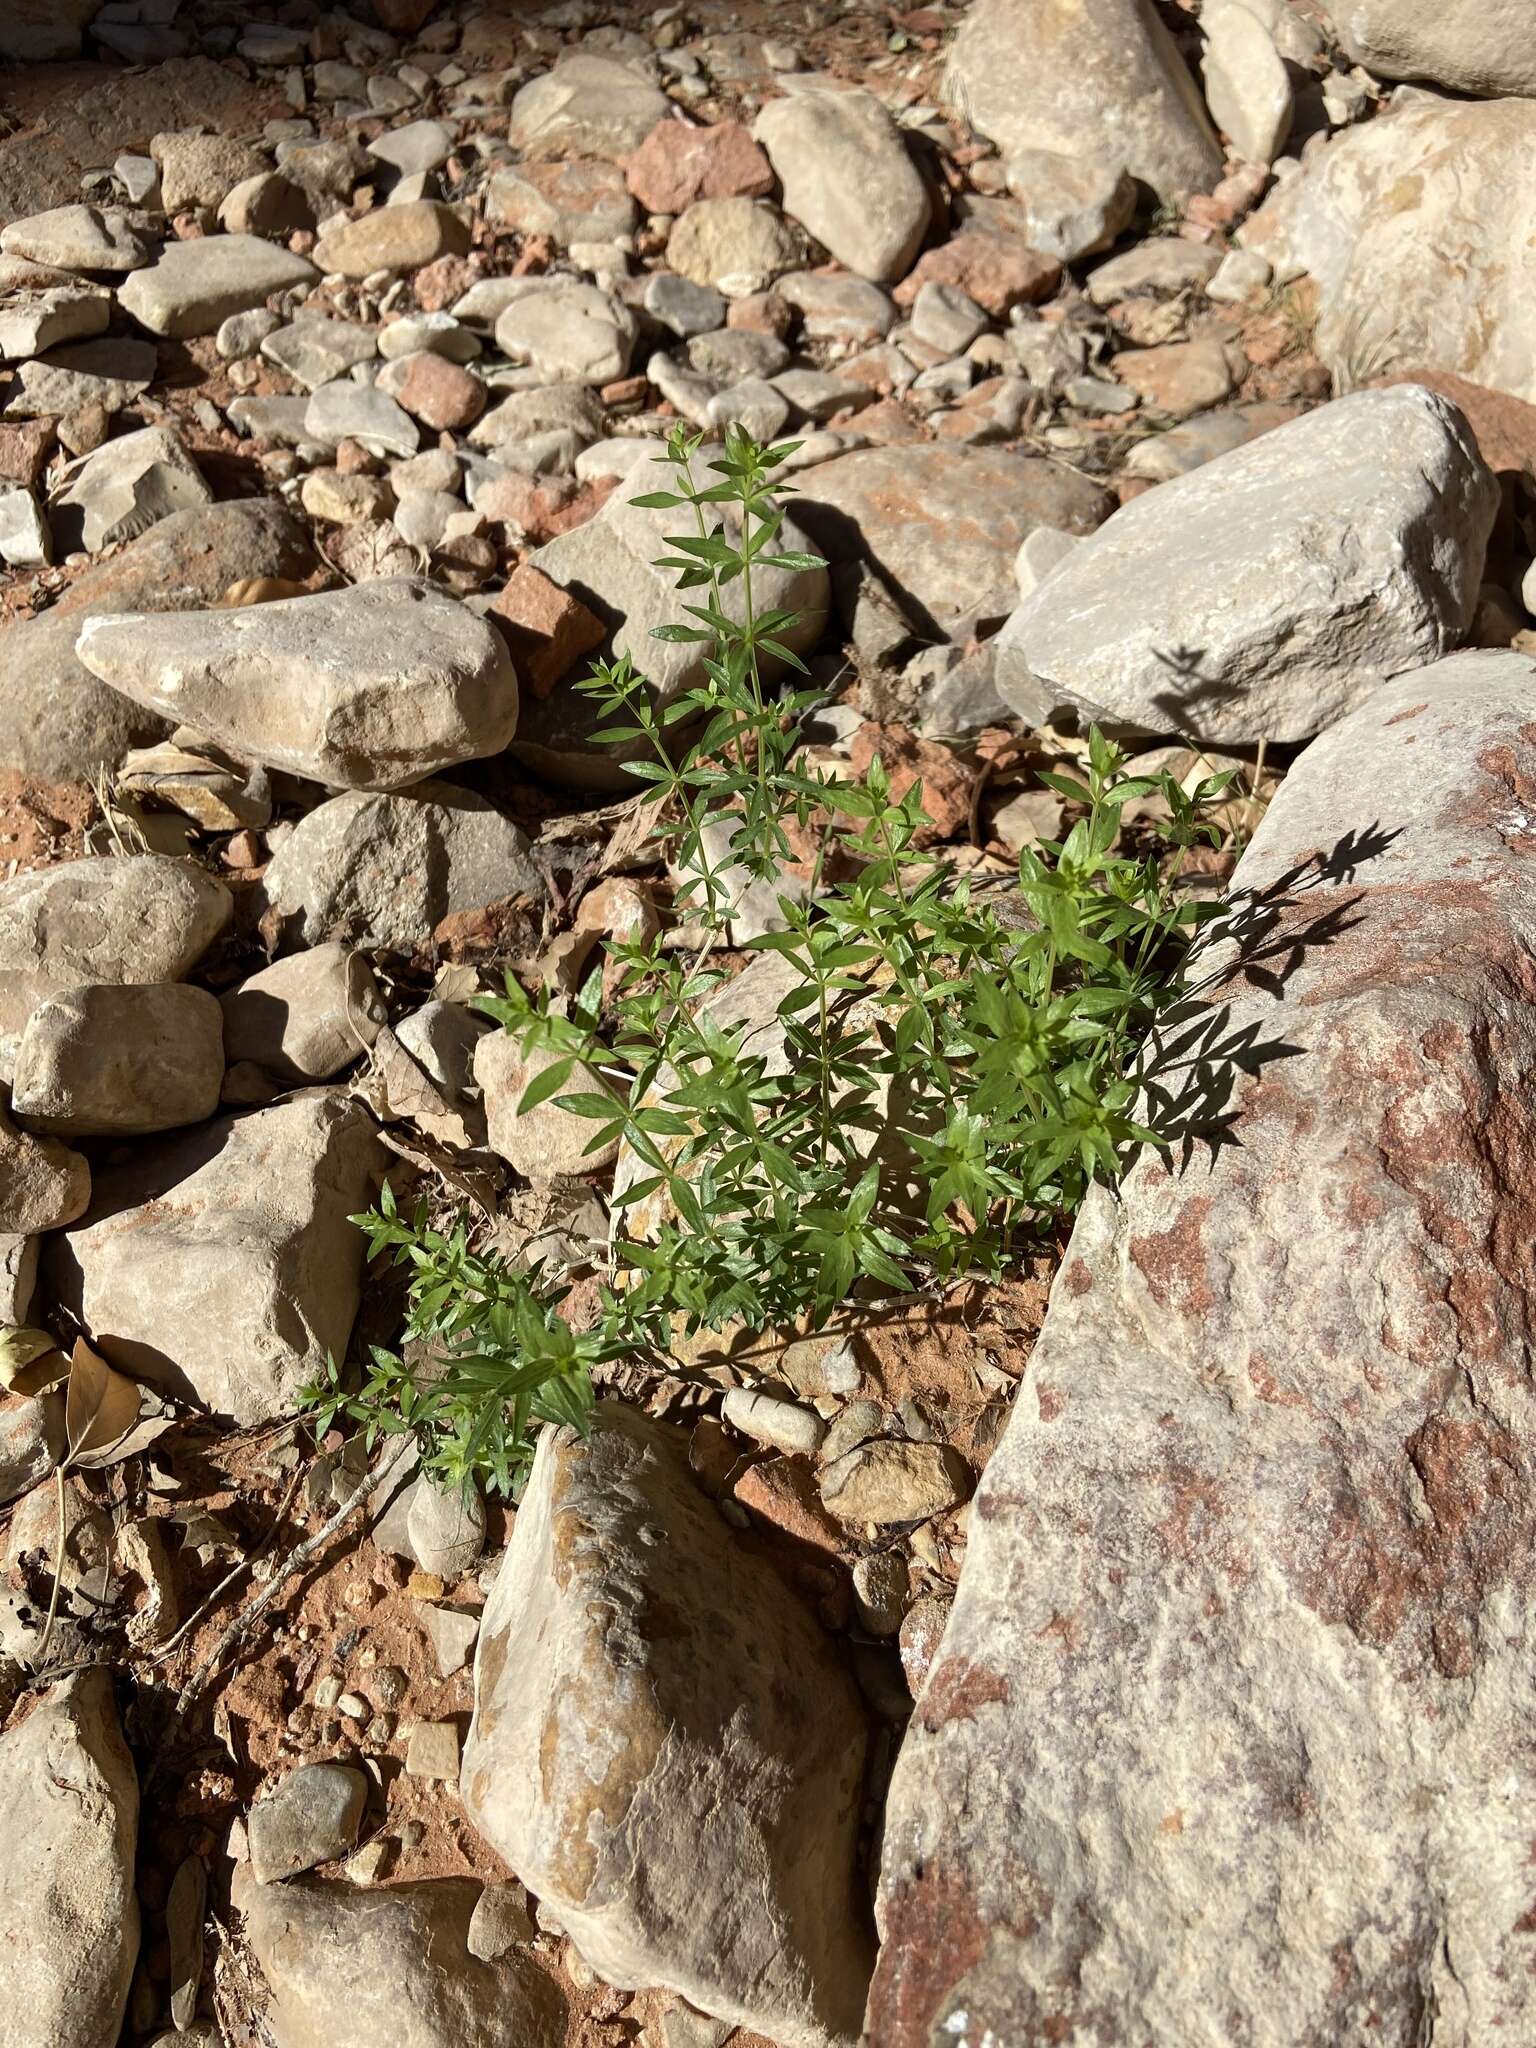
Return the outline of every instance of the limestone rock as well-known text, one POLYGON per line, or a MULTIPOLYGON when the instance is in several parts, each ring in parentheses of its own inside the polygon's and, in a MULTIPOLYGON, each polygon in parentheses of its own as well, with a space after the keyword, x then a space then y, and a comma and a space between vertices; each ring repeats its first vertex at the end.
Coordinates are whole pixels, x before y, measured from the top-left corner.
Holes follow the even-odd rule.
POLYGON ((76 650, 90 672, 146 707, 180 719, 236 754, 318 781, 350 788, 394 789, 421 781, 443 767, 502 751, 517 728, 518 691, 512 660, 498 631, 437 587, 412 578, 385 578, 360 586, 268 604, 172 616, 129 614, 86 620, 76 650))
POLYGON ((1241 231, 1242 244, 1267 258, 1282 284, 1305 272, 1316 282, 1319 309, 1312 345, 1342 387, 1428 364, 1531 402, 1536 399, 1536 241, 1530 233, 1525 197, 1536 174, 1536 104, 1522 99, 1459 103, 1409 92, 1383 116, 1347 130, 1313 153, 1296 175, 1283 182, 1241 231))
POLYGON ((131 540, 170 514, 213 503, 213 493, 173 429, 153 425, 116 438, 72 462, 56 475, 50 491, 49 510, 56 535, 64 547, 95 552, 118 541, 131 540))
POLYGON ((139 1917, 133 1877, 139 1798, 135 1769, 122 1737, 108 1674, 95 1668, 54 1686, 26 1719, 0 1740, 0 1952, 5 1955, 5 1998, 0 2007, 0 2048, 96 2048, 118 2039, 139 1943, 139 1917))
POLYGON ((0 60, 8 63, 37 62, 75 58, 81 54, 81 35, 98 11, 102 0, 13 0, 0 24, 0 60))
POLYGON ((129 610, 171 611, 213 604, 240 578, 303 579, 316 566, 307 532, 286 508, 271 500, 244 500, 173 512, 116 555, 76 576, 48 611, 0 630, 0 760, 47 781, 80 781, 118 765, 130 748, 158 739, 166 730, 165 721, 97 681, 77 660, 73 647, 84 615, 129 610))
POLYGON ((247 1824, 251 1871, 259 1885, 268 1885, 348 1854, 356 1844, 367 1799, 369 1780, 361 1770, 330 1762, 318 1762, 291 1769, 273 1791, 252 1805, 247 1824))
POLYGON ((169 215, 191 208, 216 209, 235 185, 269 170, 268 162, 252 147, 228 136, 190 131, 170 131, 153 136, 149 153, 161 170, 161 207, 169 215))
POLYGON ((147 854, 81 859, 26 873, 0 884, 0 1040, 20 1032, 38 1002, 72 987, 96 983, 131 985, 180 980, 229 922, 233 907, 227 889, 190 861, 147 854))
POLYGON ((59 270, 122 275, 150 262, 150 251, 125 214, 115 209, 102 210, 76 203, 13 221, 0 231, 0 252, 59 270))
POLYGON ((315 267, 305 259, 254 235, 222 234, 166 243, 153 265, 134 272, 118 290, 119 304, 150 332, 177 340, 212 334, 230 316, 262 304, 271 294, 318 281, 315 267))
POLYGON ((822 553, 837 562, 862 555, 881 572, 910 618, 941 639, 959 622, 982 617, 1002 618, 1013 608, 1014 560, 1025 536, 1039 525, 1088 534, 1107 516, 1111 502, 1097 486, 1048 460, 988 449, 907 445, 853 451, 797 475, 796 517, 822 553))
POLYGON ((669 115, 670 103, 664 94, 632 67, 607 55, 579 51, 565 57, 553 69, 523 86, 513 100, 508 133, 514 152, 532 162, 549 157, 587 156, 617 161, 636 150, 655 125, 669 115))
POLYGON ((543 383, 601 386, 625 375, 636 336, 636 323, 628 308, 598 286, 569 278, 538 280, 502 313, 495 326, 498 347, 515 362, 529 365, 543 383))
POLYGON ((343 1356, 358 1305, 364 1241, 347 1217, 369 1206, 387 1159, 368 1114, 340 1092, 315 1091, 242 1117, 219 1119, 178 1136, 138 1146, 127 1160, 97 1173, 91 1208, 80 1223, 49 1240, 44 1259, 56 1297, 78 1317, 103 1355, 126 1371, 241 1427, 263 1423, 294 1409, 300 1387, 319 1373, 328 1354, 343 1356))
POLYGON ((120 337, 84 341, 22 364, 7 414, 8 419, 58 418, 98 404, 109 417, 131 404, 147 389, 156 372, 156 356, 153 344, 120 337))
POLYGON ((549 1429, 543 1435, 507 1557, 484 1613, 476 1656, 476 1707, 464 1758, 462 1793, 474 1823, 568 1931, 591 1968, 615 1984, 664 1984, 704 2011, 794 2048, 822 2048, 858 2037, 869 1953, 854 1871, 866 1722, 851 1680, 816 1622, 696 1488, 682 1439, 631 1410, 601 1407, 588 1439, 549 1429), (517 1647, 538 1639, 536 1658, 517 1647))
POLYGON ((351 1064, 372 1044, 387 1017, 387 1007, 366 959, 346 947, 335 943, 318 945, 283 958, 256 972, 221 997, 225 1055, 230 1065, 248 1061, 288 1084, 328 1080, 351 1064))
POLYGON ((316 245, 315 258, 325 271, 359 279, 380 270, 411 271, 445 256, 465 255, 469 245, 468 229, 461 217, 450 208, 435 201, 421 200, 377 209, 324 234, 316 245))
POLYGON ((1536 1053, 1528 971, 1536 914, 1522 793, 1536 775, 1530 716, 1536 662, 1474 652, 1397 679, 1310 748, 1290 774, 1235 873, 1231 926, 1214 930, 1198 966, 1213 1029, 1249 1052, 1219 1075, 1222 1138, 1139 1160, 1116 1194, 1097 1188, 1081 1213, 1010 1421, 975 1500, 957 1601, 901 1752, 888 1804, 879 1912, 884 1940, 868 2018, 873 2048, 924 2048, 943 2040, 1245 2041, 1254 2048, 1522 2038, 1536 2023, 1529 1950, 1532 1652, 1525 1566, 1536 1544, 1536 1394, 1521 1366, 1536 1306, 1524 1213, 1524 1077, 1536 1053))
POLYGON ((784 209, 850 271, 877 282, 891 284, 906 273, 926 231, 931 211, 927 190, 888 111, 870 92, 806 90, 768 102, 752 132, 765 149, 782 186, 784 209))
POLYGON ((342 936, 353 944, 407 952, 431 948, 435 928, 445 917, 524 893, 534 905, 542 904, 546 890, 526 835, 483 798, 448 784, 428 781, 403 794, 345 793, 308 813, 278 849, 263 880, 264 898, 278 921, 293 924, 304 945, 342 936))
POLYGON ((1289 133, 1293 114, 1293 95, 1288 71, 1266 24, 1241 0, 1207 0, 1199 22, 1207 40, 1202 69, 1208 105, 1219 128, 1228 136, 1237 154, 1248 162, 1268 165, 1278 155, 1289 133))
POLYGON ((1007 186, 1021 208, 1026 239, 1039 252, 1066 264, 1110 246, 1133 219, 1136 202, 1135 183, 1124 170, 1091 157, 1075 157, 1053 150, 1030 148, 1014 152, 1007 164, 1007 186))
MULTIPOLYGON (((514 1035, 504 1030, 482 1035, 474 1049, 474 1075, 484 1099, 490 1147, 528 1180, 541 1181, 561 1176, 594 1173, 612 1164, 618 1153, 618 1139, 593 1152, 587 1149, 603 1126, 549 1100, 524 1112, 519 1106, 524 1092, 554 1061, 548 1054, 525 1054, 514 1035)), ((605 1080, 586 1065, 577 1063, 560 1093, 610 1094, 605 1080)))
POLYGON ((1075 0, 1073 5, 1020 6, 1016 0, 973 0, 952 47, 942 87, 948 104, 1006 153, 1042 147, 1071 156, 1090 156, 1114 171, 1124 169, 1164 200, 1209 188, 1221 174, 1222 158, 1195 84, 1149 0, 1075 0))
POLYGON ((105 291, 86 286, 62 285, 38 290, 25 290, 0 297, 0 358, 14 361, 31 359, 58 345, 100 334, 107 326, 111 311, 111 299, 105 291))
MULTIPOLYGON (((89 1205, 91 1183, 90 1168, 84 1157, 53 1138, 20 1129, 0 1107, 0 1231, 8 1248, 33 1234, 57 1228, 76 1220, 89 1205)), ((14 1321, 20 1318, 0 1317, 0 1321, 14 1321)))
POLYGON ((468 1947, 469 1927, 483 1889, 472 1879, 438 1879, 368 1889, 304 1878, 282 1885, 259 1886, 245 1864, 237 1870, 231 1894, 274 1999, 266 2018, 277 2048, 376 2048, 385 2039, 398 2048, 561 2048, 565 2035, 565 1999, 538 1959, 525 1947, 511 1947, 494 1961, 481 1960, 468 1947))
POLYGON ((548 235, 563 248, 575 241, 610 241, 633 232, 638 220, 638 209, 627 188, 624 175, 616 165, 599 159, 578 159, 528 163, 494 173, 489 185, 489 206, 501 221, 523 233, 548 235))
POLYGON ((32 1013, 18 1046, 12 1101, 13 1111, 34 1129, 67 1137, 128 1136, 166 1130, 203 1120, 215 1112, 224 1075, 223 1016, 216 996, 182 982, 123 986, 108 984, 72 988, 45 999, 32 1013))
POLYGON ((1329 11, 1340 41, 1350 57, 1379 77, 1425 79, 1456 91, 1496 98, 1507 95, 1536 96, 1536 50, 1532 41, 1530 16, 1519 0, 1335 0, 1329 11))
POLYGON ((745 197, 698 200, 679 216, 669 235, 666 253, 669 269, 700 286, 718 286, 727 296, 739 297, 768 288, 778 277, 797 269, 805 259, 801 242, 774 206, 745 197))
POLYGON ((1291 422, 1128 504, 1021 605, 998 640, 997 685, 1006 702, 1031 722, 1069 704, 1083 717, 1150 731, 1179 731, 1212 743, 1300 740, 1333 723, 1395 673, 1435 660, 1460 642, 1471 623, 1499 492, 1458 412, 1445 400, 1414 385, 1352 395, 1291 422))

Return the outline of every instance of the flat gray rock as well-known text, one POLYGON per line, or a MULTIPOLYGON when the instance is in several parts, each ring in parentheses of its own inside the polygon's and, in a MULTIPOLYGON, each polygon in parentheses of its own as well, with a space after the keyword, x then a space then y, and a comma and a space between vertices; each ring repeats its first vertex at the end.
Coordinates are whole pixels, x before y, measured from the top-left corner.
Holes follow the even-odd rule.
POLYGON ((110 274, 129 273, 152 261, 150 247, 121 211, 73 203, 13 221, 0 231, 0 252, 60 270, 110 274))
POLYGON ((419 426, 385 390, 344 379, 322 384, 314 391, 304 412, 303 429, 305 439, 331 446, 346 438, 359 441, 374 455, 408 457, 416 453, 420 444, 419 426))
POLYGON ((554 68, 520 88, 512 104, 508 136, 517 155, 530 161, 559 156, 588 156, 617 161, 636 150, 657 122, 669 116, 672 104, 660 90, 628 65, 604 54, 579 52, 565 57, 554 68))
POLYGON ((261 890, 272 916, 306 946, 339 937, 355 946, 381 947, 405 953, 432 948, 434 928, 447 916, 524 894, 538 912, 547 891, 526 835, 481 796, 433 780, 402 793, 349 792, 320 805, 301 820, 272 857, 261 890))
POLYGON ((387 1159, 370 1115, 341 1091, 313 1091, 244 1116, 215 1120, 173 1137, 141 1141, 122 1162, 96 1174, 91 1207, 78 1224, 49 1238, 44 1256, 48 1285, 112 1363, 223 1420, 252 1427, 294 1410, 302 1387, 322 1373, 327 1356, 343 1357, 359 1302, 364 1244, 349 1218, 372 1202, 387 1159))
POLYGON ((1197 964, 1202 1000, 1178 1013, 1166 1084, 1182 1094, 1192 1032, 1239 1050, 1197 1076, 1187 1152, 1147 1152, 1081 1211, 1008 1425, 975 1499, 957 1598, 901 1750, 887 1806, 879 1910, 884 1940, 867 2018, 871 2048, 950 2042, 1247 2043, 1247 2048, 1524 2040, 1536 2033, 1529 1925, 1536 1760, 1528 1744, 1536 1637, 1527 1574, 1536 1539, 1536 1389, 1524 1367, 1536 1288, 1506 1110, 1523 1099, 1536 1051, 1527 964, 1536 950, 1536 898, 1524 795, 1536 782, 1536 662, 1502 652, 1461 654, 1391 682, 1299 758, 1236 869, 1231 926, 1217 926, 1197 964))
POLYGON ((87 405, 100 404, 109 415, 124 409, 145 391, 157 373, 155 345, 128 337, 89 340, 56 349, 46 356, 23 363, 18 374, 17 385, 7 409, 7 418, 63 417, 87 405))
POLYGON ((117 2039, 124 2018, 139 1942, 139 1914, 133 1879, 140 1793, 136 1773, 121 1732, 108 1674, 97 1668, 57 1684, 0 1742, 0 1947, 5 1959, 5 1998, 0 2004, 0 2048, 98 2048, 117 2039))
POLYGON ((181 980, 229 921, 233 906, 226 888, 192 861, 147 854, 88 858, 62 863, 0 883, 0 1040, 20 1032, 37 1003, 66 989, 92 983, 141 984, 181 980))
POLYGON ((333 1762, 318 1762, 291 1769, 276 1788, 252 1806, 247 1823, 251 1870, 259 1884, 266 1885, 293 1876, 350 1853, 355 1847, 367 1799, 369 1781, 362 1771, 333 1762))
POLYGON ((1418 386, 1404 385, 1338 399, 1130 502, 1025 601, 997 639, 997 689, 1018 715, 1035 724, 1068 706, 1082 718, 1153 732, 1177 732, 1216 744, 1301 740, 1335 722, 1393 674, 1435 660, 1461 642, 1471 625, 1499 492, 1462 417, 1448 401, 1418 386))
POLYGON ((211 334, 231 315, 258 306, 273 293, 316 282, 319 274, 313 264, 278 245, 250 235, 221 234, 167 243, 152 266, 136 271, 118 290, 119 305, 152 334, 181 339, 211 334))
POLYGON ((212 491, 173 428, 152 425, 115 438, 70 463, 53 478, 48 508, 55 535, 61 547, 95 552, 118 541, 131 540, 170 514, 213 503, 212 491))
POLYGON ((77 643, 78 656, 92 674, 147 707, 181 720, 241 757, 346 788, 396 789, 421 781, 443 767, 500 752, 517 729, 518 681, 505 641, 495 628, 438 587, 414 578, 386 578, 340 590, 260 605, 171 616, 126 614, 85 621, 77 643))
POLYGON ((0 296, 0 359, 24 361, 62 344, 100 334, 108 324, 113 303, 108 292, 86 286, 59 286, 37 290, 21 290, 0 296))
POLYGON ((794 515, 820 552, 835 562, 863 556, 882 573, 910 617, 940 639, 969 620, 1004 617, 1014 604, 1014 560, 1025 535, 1041 525, 1086 535, 1108 515, 1112 502, 1101 488, 1047 459, 994 450, 912 444, 857 450, 799 473, 794 515))

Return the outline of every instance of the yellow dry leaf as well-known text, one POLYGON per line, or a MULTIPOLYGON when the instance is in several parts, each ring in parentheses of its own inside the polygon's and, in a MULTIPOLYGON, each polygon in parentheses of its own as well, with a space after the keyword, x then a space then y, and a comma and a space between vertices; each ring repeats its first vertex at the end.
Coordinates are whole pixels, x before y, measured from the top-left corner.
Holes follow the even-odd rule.
POLYGON ((27 1326, 2 1326, 0 1330, 0 1389, 32 1397, 41 1394, 64 1378, 69 1368, 55 1338, 47 1331, 27 1326))

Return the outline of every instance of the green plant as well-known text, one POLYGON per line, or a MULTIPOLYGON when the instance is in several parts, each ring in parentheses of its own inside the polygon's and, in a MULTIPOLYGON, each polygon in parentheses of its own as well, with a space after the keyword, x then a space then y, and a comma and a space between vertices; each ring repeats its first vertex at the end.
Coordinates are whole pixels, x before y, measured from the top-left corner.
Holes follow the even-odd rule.
POLYGON ((853 1294, 885 1294, 1007 1272, 1023 1237, 1052 1227, 1136 1145, 1162 1141, 1137 1115, 1139 1057, 1154 1019, 1178 996, 1189 930, 1208 912, 1175 886, 1185 851, 1218 835, 1204 814, 1227 780, 1214 775, 1189 797, 1171 777, 1127 777, 1121 753, 1094 731, 1084 776, 1043 778, 1080 812, 1062 840, 1021 854, 1016 885, 992 895, 957 878, 941 852, 926 850, 921 784, 898 796, 878 759, 862 782, 840 782, 799 765, 796 731, 818 694, 797 683, 775 695, 766 662, 804 672, 787 642, 796 614, 757 605, 762 571, 820 568, 819 558, 784 549, 774 476, 793 449, 760 447, 734 428, 703 481, 694 473, 700 438, 678 429, 667 449, 674 486, 637 502, 691 513, 693 531, 672 538, 665 563, 697 600, 657 636, 700 646, 702 680, 662 710, 628 657, 599 667, 582 686, 606 714, 605 741, 648 754, 629 769, 662 799, 689 916, 707 935, 691 959, 642 943, 615 948, 620 990, 606 1005, 600 972, 567 1004, 506 978, 505 994, 476 1001, 519 1040, 535 1071, 520 1108, 553 1104, 594 1124, 590 1152, 621 1139, 636 1168, 614 1205, 624 1223, 590 1329, 572 1331, 544 1278, 470 1251, 464 1224, 445 1235, 384 1205, 360 1221, 375 1256, 387 1252, 411 1269, 408 1337, 432 1350, 427 1368, 379 1351, 361 1393, 316 1389, 323 1421, 345 1411, 377 1432, 415 1428, 437 1470, 513 1487, 538 1420, 581 1421, 592 1366, 641 1350, 660 1355, 697 1330, 815 1328, 853 1294), (798 849, 814 848, 805 898, 779 897, 782 926, 751 949, 780 955, 783 986, 771 1032, 724 1027, 711 1012, 733 895, 744 878, 775 881, 798 849), (1156 791, 1167 809, 1150 853, 1121 850, 1124 806, 1156 791), (604 1088, 574 1086, 584 1069, 604 1088))

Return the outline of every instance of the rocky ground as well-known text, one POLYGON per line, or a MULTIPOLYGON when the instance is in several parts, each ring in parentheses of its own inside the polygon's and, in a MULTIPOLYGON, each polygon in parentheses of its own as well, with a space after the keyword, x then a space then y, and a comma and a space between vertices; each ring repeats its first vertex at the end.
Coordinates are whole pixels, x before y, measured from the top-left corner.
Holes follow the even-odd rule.
MULTIPOLYGON (((1533 1726, 1530 1108, 1536 833, 1535 45, 1518 8, 1399 0, 990 0, 497 4, 12 0, 0 19, 0 1200, 0 1324, 57 1338, 0 1342, 0 2048, 514 2048, 1102 2043, 1471 2043, 1532 2037, 1533 1726), (1188 1106, 1182 1154, 1144 1160, 999 1289, 967 1287, 805 1337, 614 1370, 590 1437, 548 1436, 521 1502, 463 1501, 297 1417, 302 1386, 400 1333, 402 1296, 349 1221, 384 1183, 513 1259, 548 1258, 580 1289, 603 1264, 611 1186, 567 1112, 517 1113, 523 1078, 471 998, 506 972, 566 993, 632 933, 688 934, 644 804, 573 686, 593 656, 628 649, 667 702, 696 679, 696 653, 648 636, 676 614, 652 459, 675 422, 794 440, 792 529, 829 567, 781 573, 816 687, 806 759, 922 780, 931 834, 957 873, 1001 878, 1071 813, 1037 776, 1078 763, 1092 720, 1123 734, 1144 768, 1235 775, 1205 872, 1232 907, 1203 963, 1198 1051, 1170 1039, 1164 1086, 1188 1106)), ((732 905, 738 948, 774 922, 761 885, 732 905)), ((739 951, 742 1017, 773 1010, 739 951)))

